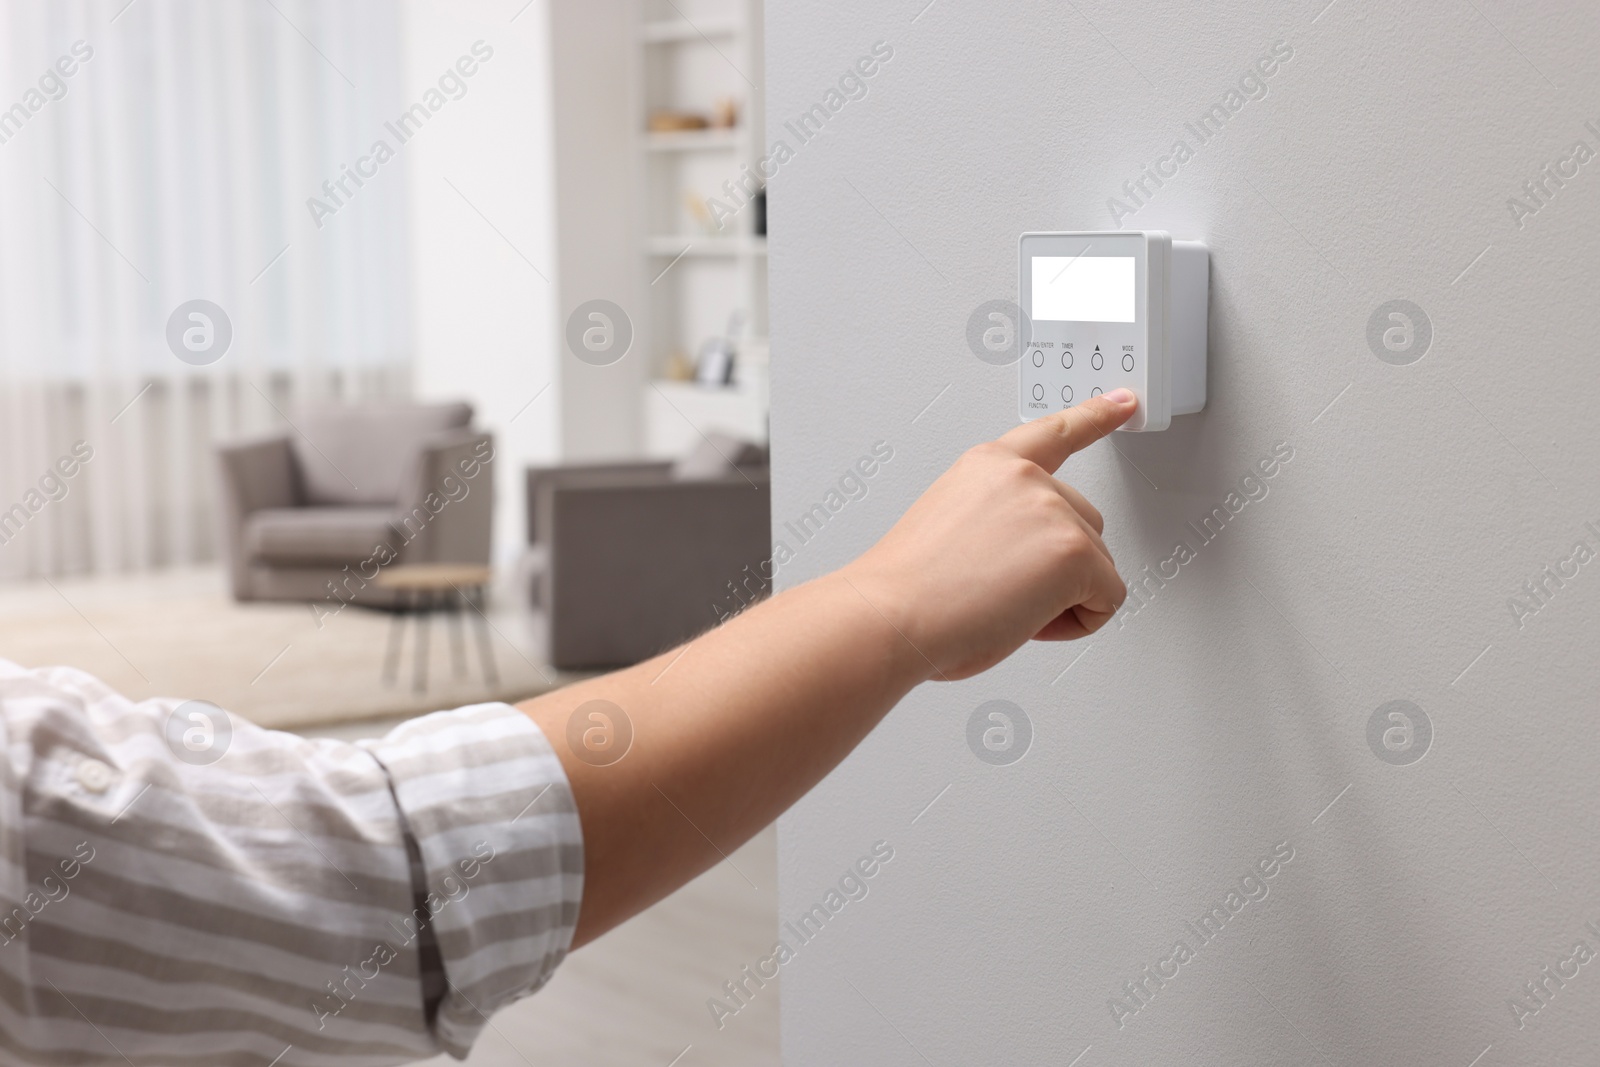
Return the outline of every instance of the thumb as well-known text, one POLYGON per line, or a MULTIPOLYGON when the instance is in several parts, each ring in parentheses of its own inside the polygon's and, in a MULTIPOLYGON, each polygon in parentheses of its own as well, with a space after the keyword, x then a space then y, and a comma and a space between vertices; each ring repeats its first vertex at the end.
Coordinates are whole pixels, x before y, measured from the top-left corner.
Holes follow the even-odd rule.
POLYGON ((1131 391, 1120 388, 1101 396, 1092 398, 1078 405, 1047 415, 1014 428, 998 439, 1000 443, 1053 474, 1064 462, 1067 457, 1087 447, 1117 429, 1137 411, 1137 399, 1131 391))

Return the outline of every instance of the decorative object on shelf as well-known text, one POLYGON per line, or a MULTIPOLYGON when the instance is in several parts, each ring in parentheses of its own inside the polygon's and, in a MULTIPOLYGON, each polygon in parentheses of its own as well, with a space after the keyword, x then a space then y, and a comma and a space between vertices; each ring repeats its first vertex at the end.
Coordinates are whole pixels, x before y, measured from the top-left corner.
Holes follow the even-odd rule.
POLYGON ((690 217, 698 228, 707 235, 716 235, 719 231, 718 224, 708 209, 706 199, 688 190, 684 190, 682 194, 683 202, 690 217))
POLYGON ((674 347, 670 353, 665 364, 663 375, 665 380, 685 382, 694 380, 696 368, 694 363, 689 357, 686 351, 680 347, 674 347))
POLYGON ((714 387, 726 387, 733 383, 736 364, 737 341, 744 333, 746 317, 742 310, 735 310, 730 316, 725 336, 708 338, 701 346, 696 363, 695 380, 698 385, 714 387))
POLYGON ((737 125, 739 113, 739 105, 736 98, 730 95, 725 95, 717 98, 713 106, 711 121, 712 127, 731 129, 737 125))
POLYGON ((735 364, 735 352, 733 344, 725 337, 712 337, 702 343, 696 365, 695 380, 699 385, 713 387, 724 387, 732 383, 735 364))
POLYGON ((651 113, 648 120, 648 129, 653 132, 675 132, 706 129, 710 124, 704 114, 667 109, 658 109, 651 113))

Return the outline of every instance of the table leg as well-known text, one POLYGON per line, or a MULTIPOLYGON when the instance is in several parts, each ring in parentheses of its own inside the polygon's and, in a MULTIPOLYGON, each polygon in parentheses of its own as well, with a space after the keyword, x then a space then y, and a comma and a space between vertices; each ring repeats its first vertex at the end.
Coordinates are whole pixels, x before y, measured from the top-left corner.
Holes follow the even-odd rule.
POLYGON ((465 593, 459 589, 454 589, 449 596, 450 608, 450 623, 452 643, 452 656, 454 675, 456 679, 465 678, 467 671, 465 633, 465 624, 463 616, 465 593))
POLYGON ((403 636, 406 608, 403 595, 397 597, 393 609, 381 677, 384 685, 391 686, 397 683, 400 654, 403 642, 403 636))
POLYGON ((433 595, 430 590, 413 594, 417 604, 416 623, 414 691, 418 693, 426 692, 429 654, 429 634, 433 605, 433 595), (424 607, 423 597, 427 599, 424 607))
POLYGON ((472 587, 469 596, 469 601, 475 609, 476 625, 480 654, 485 680, 490 687, 498 686, 498 674, 496 669, 485 610, 486 605, 482 586, 472 587))

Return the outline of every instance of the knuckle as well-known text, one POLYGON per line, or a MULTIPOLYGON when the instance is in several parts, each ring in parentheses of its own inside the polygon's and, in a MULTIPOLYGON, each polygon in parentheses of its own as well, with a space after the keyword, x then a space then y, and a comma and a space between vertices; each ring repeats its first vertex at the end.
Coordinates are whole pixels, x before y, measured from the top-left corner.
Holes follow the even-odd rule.
POLYGON ((1053 526, 1059 525, 1068 530, 1072 529, 1071 508, 1054 489, 1047 485, 1035 482, 1030 477, 1030 503, 1033 509, 1037 511, 1040 521, 1053 526))
POLYGON ((1030 461, 1013 453, 1008 453, 997 458, 998 469, 996 473, 1020 487, 1036 483, 1037 476, 1041 473, 1038 467, 1030 461))
POLYGON ((1055 550, 1059 558, 1064 562, 1075 562, 1084 558, 1093 551, 1093 545, 1085 532, 1073 523, 1061 523, 1055 536, 1055 550))

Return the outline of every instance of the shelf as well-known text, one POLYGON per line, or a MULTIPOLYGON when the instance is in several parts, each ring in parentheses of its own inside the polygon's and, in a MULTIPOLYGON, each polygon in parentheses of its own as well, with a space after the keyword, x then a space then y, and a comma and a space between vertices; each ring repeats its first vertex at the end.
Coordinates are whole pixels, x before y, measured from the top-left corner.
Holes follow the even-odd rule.
POLYGON ((695 23, 685 19, 664 19, 644 22, 641 27, 641 37, 644 42, 666 44, 701 41, 705 39, 734 38, 743 27, 735 20, 703 20, 695 23))
POLYGON ((768 437, 769 391, 763 382, 748 381, 727 386, 703 386, 688 382, 655 379, 644 388, 645 446, 647 456, 660 459, 679 459, 703 442, 702 434, 722 432, 743 440, 764 444, 768 437))
POLYGON ((742 140, 740 128, 715 128, 674 132, 648 132, 646 136, 646 147, 653 152, 698 151, 712 151, 731 150, 740 146, 742 140))
POLYGON ((648 239, 645 252, 652 256, 677 257, 681 254, 685 257, 734 256, 746 252, 760 257, 767 253, 767 243, 765 237, 745 236, 677 235, 658 235, 648 239))
POLYGON ((739 399, 759 395, 753 383, 736 381, 724 384, 708 385, 689 380, 679 380, 659 378, 653 378, 650 385, 659 391, 670 400, 678 400, 686 397, 739 399))
MULTIPOLYGON (((673 363, 673 353, 694 352, 739 312, 752 335, 764 335, 768 327, 768 246, 765 236, 753 236, 757 204, 734 205, 746 195, 712 188, 737 172, 737 183, 751 184, 740 163, 753 165, 763 145, 765 115, 745 87, 762 82, 763 0, 719 0, 704 9, 657 0, 641 10, 622 41, 631 58, 639 127, 627 144, 636 178, 637 228, 632 228, 640 292, 649 295, 637 326, 636 340, 651 371, 660 372, 673 363), (730 96, 737 108, 734 126, 651 130, 647 118, 659 111, 693 110, 710 122, 730 96), (708 195, 720 199, 702 206, 693 202, 708 195)), ((754 440, 765 436, 766 394, 695 387, 661 382, 643 389, 651 454, 677 456, 701 441, 700 431, 718 427, 754 440)))

